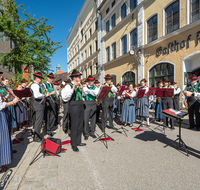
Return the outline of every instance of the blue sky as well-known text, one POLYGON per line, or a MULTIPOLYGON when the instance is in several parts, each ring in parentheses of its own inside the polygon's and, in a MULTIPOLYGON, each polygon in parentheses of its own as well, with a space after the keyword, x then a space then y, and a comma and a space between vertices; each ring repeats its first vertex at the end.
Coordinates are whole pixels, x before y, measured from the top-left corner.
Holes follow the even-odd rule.
POLYGON ((25 8, 28 13, 30 12, 32 16, 35 14, 36 18, 44 17, 48 19, 48 20, 47 24, 54 25, 55 25, 54 29, 52 29, 52 33, 51 34, 49 34, 53 36, 52 40, 56 42, 61 41, 63 40, 62 45, 65 45, 65 47, 58 49, 56 53, 51 59, 52 70, 56 71, 56 67, 58 63, 61 65, 61 70, 65 72, 67 72, 67 47, 66 40, 70 30, 85 0, 33 0, 15 0, 15 1, 17 5, 22 4, 24 4, 25 8))

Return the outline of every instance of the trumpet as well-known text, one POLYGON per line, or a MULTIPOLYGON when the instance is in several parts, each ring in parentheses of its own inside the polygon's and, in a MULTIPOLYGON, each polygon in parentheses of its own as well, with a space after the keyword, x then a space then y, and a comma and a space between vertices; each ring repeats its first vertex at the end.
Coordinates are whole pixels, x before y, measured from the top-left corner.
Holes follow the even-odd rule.
MULTIPOLYGON (((5 90, 9 93, 15 98, 17 97, 8 87, 7 89, 7 85, 6 87, 0 79, 0 84, 4 89, 5 87, 5 90)), ((29 110, 29 109, 25 103, 21 100, 19 100, 19 105, 20 103, 22 107, 23 106, 28 112, 29 110)))
POLYGON ((101 103, 101 99, 98 99, 96 103, 98 107, 101 103))
POLYGON ((30 82, 26 87, 29 88, 30 88, 30 87, 34 81, 31 79, 30 82))

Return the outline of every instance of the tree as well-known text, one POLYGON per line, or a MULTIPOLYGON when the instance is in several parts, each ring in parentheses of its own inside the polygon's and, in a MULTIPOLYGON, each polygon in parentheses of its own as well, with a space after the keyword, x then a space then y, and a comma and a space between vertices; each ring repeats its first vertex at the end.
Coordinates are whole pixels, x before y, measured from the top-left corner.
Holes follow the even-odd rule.
POLYGON ((52 37, 49 37, 49 34, 54 27, 55 26, 47 25, 47 20, 43 17, 37 20, 35 17, 31 18, 31 15, 26 13, 26 11, 23 5, 16 6, 15 0, 7 0, 7 2, 3 2, 0 0, 0 33, 1 31, 0 37, 5 36, 7 41, 11 40, 14 46, 9 53, 4 54, 0 53, 1 58, 0 59, 0 63, 4 66, 10 67, 14 66, 16 72, 22 72, 22 66, 26 65, 27 66, 33 66, 35 71, 39 71, 44 72, 48 70, 50 66, 49 64, 50 58, 59 48, 64 47, 59 44, 62 42, 56 42, 52 41, 52 37), (22 20, 17 12, 22 11, 26 18, 26 19, 22 20))

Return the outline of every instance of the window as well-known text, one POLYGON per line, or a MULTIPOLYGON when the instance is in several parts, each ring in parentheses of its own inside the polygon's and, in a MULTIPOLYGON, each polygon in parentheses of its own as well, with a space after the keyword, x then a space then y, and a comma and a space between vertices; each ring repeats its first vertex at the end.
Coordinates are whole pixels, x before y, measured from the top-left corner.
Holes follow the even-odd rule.
POLYGON ((77 66, 77 60, 75 60, 75 69, 77 66))
POLYGON ((98 19, 95 23, 95 30, 99 29, 98 28, 98 19))
POLYGON ((72 64, 73 66, 73 70, 74 68, 74 62, 72 64))
POLYGON ((106 33, 110 32, 109 31, 109 28, 110 24, 109 23, 109 19, 106 23, 106 33))
POLYGON ((96 68, 96 73, 95 74, 99 73, 98 72, 98 63, 95 64, 96 68))
POLYGON ((163 63, 159 64, 153 67, 149 72, 149 87, 155 87, 157 86, 157 82, 160 80, 164 81, 165 78, 168 78, 172 83, 174 80, 174 65, 167 63, 163 63))
POLYGON ((179 1, 175 1, 175 2, 171 4, 171 5, 166 8, 166 32, 167 34, 172 32, 178 29, 179 27, 179 1))
POLYGON ((199 19, 200 19, 200 5, 199 0, 191 0, 191 22, 193 22, 199 19))
POLYGON ((85 36, 85 44, 87 40, 87 33, 85 36))
POLYGON ((154 16, 150 19, 149 20, 147 23, 148 25, 148 33, 147 31, 148 35, 148 42, 149 42, 153 41, 157 39, 157 16, 158 15, 154 16))
POLYGON ((79 59, 78 57, 77 62, 78 66, 80 64, 79 59))
POLYGON ((14 41, 10 40, 10 47, 12 50, 13 46, 13 42, 14 41))
POLYGON ((137 47, 137 29, 134 29, 130 34, 130 38, 131 42, 130 40, 131 48, 132 49, 138 48, 137 47))
POLYGON ((92 54, 92 45, 90 45, 89 48, 89 56, 93 55, 92 54))
POLYGON ((121 17, 122 21, 126 16, 127 12, 126 8, 127 10, 126 5, 126 3, 124 3, 121 7, 121 17))
POLYGON ((90 66, 90 75, 92 75, 92 66, 90 66))
POLYGON ((130 0, 130 7, 131 11, 135 9, 137 6, 137 0, 130 0))
POLYGON ((116 3, 116 1, 115 0, 111 3, 111 7, 115 7, 114 6, 116 3))
POLYGON ((125 36, 121 39, 122 45, 122 55, 127 53, 127 35, 125 36))
POLYGON ((126 84, 130 85, 131 83, 134 87, 135 83, 135 73, 131 71, 126 72, 124 75, 123 73, 122 79, 122 83, 123 85, 126 84))
POLYGON ((95 51, 98 51, 98 42, 99 41, 95 40, 95 49, 96 47, 95 51))
POLYGON ((92 29, 90 27, 90 38, 92 35, 92 29))
POLYGON ((112 58, 115 59, 116 57, 116 41, 112 46, 112 58))
POLYGON ((111 18, 112 29, 113 28, 116 26, 116 14, 114 14, 111 18))
POLYGON ((85 61, 87 58, 87 50, 85 50, 85 61))
POLYGON ((1 36, 1 39, 4 43, 5 41, 5 39, 4 32, 0 32, 0 35, 2 35, 4 36, 1 36))
POLYGON ((109 12, 109 8, 107 8, 106 13, 107 15, 109 12))
POLYGON ((110 47, 107 47, 106 49, 107 61, 108 63, 110 60, 110 47))
POLYGON ((83 52, 81 55, 81 62, 83 62, 84 61, 83 52))
POLYGON ((87 78, 87 67, 85 70, 85 78, 87 78))

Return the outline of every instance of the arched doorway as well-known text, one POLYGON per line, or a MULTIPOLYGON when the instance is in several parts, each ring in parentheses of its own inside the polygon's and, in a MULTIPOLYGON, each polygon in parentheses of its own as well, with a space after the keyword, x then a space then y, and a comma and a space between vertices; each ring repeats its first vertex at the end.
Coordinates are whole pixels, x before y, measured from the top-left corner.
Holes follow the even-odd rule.
POLYGON ((122 75, 121 82, 122 80, 122 85, 126 84, 130 85, 128 84, 131 84, 135 85, 136 84, 135 79, 135 73, 132 71, 127 71, 122 75))
POLYGON ((173 82, 175 77, 174 76, 174 65, 170 63, 166 62, 161 62, 163 63, 159 63, 154 66, 153 67, 149 69, 149 87, 156 87, 159 80, 166 80, 164 79, 168 78, 170 82, 173 82))

